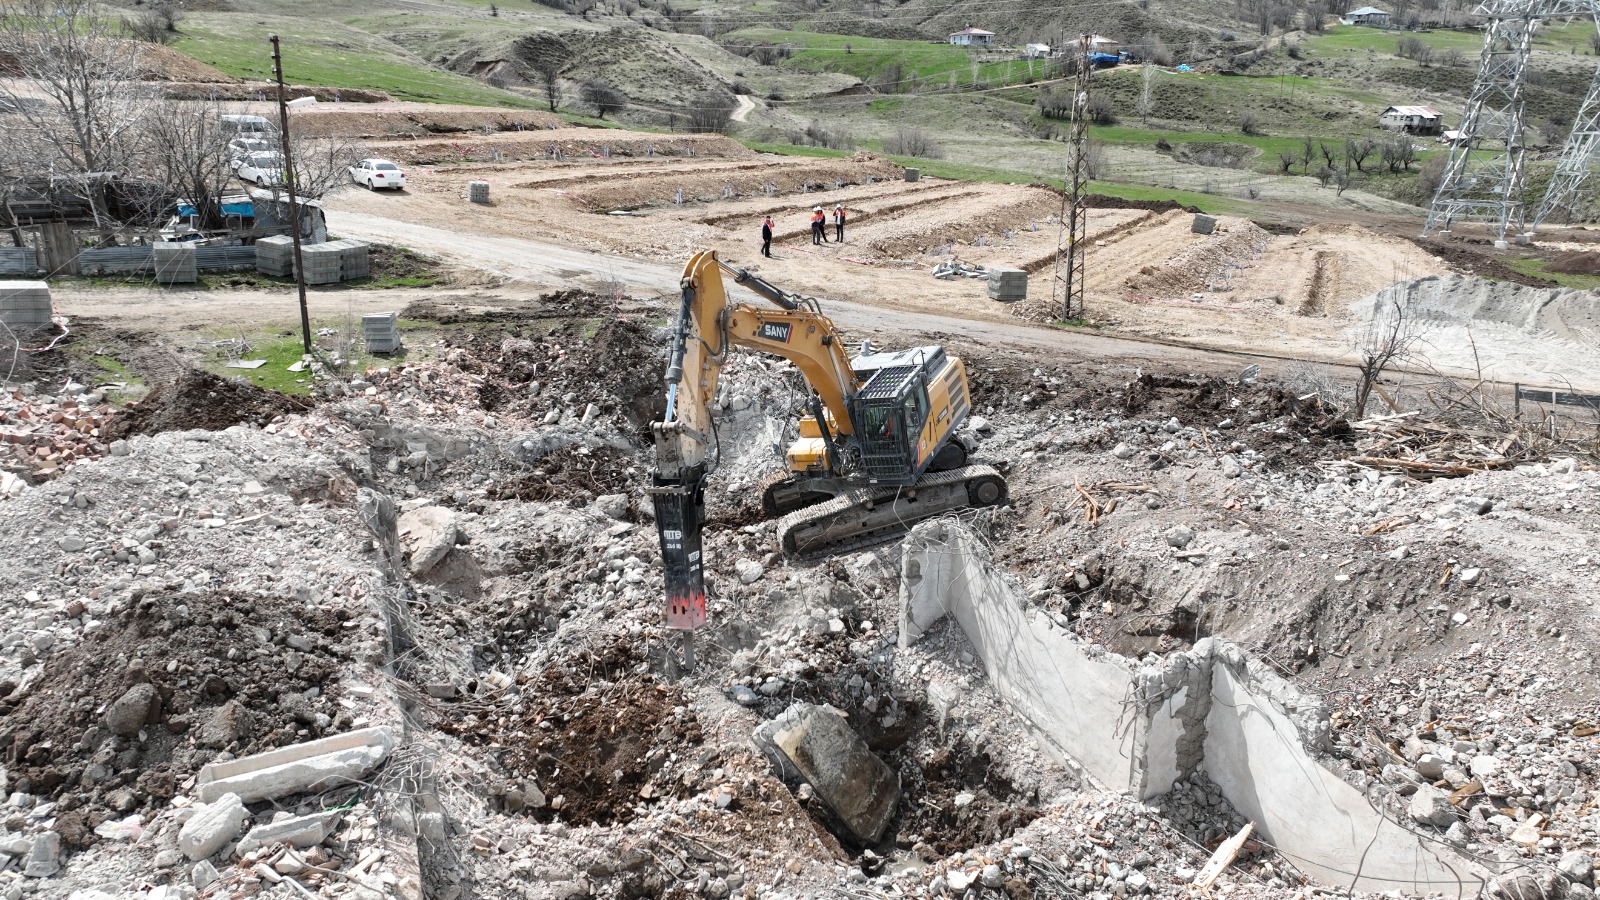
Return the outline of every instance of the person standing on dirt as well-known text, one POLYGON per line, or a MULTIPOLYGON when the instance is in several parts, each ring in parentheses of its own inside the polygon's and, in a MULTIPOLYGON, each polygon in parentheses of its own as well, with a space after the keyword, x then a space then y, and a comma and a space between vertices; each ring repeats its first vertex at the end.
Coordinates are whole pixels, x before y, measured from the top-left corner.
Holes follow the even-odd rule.
POLYGON ((771 248, 771 244, 773 237, 773 231, 774 223, 771 217, 767 216, 764 221, 761 228, 762 246, 762 255, 768 258, 772 258, 771 248))
POLYGON ((814 245, 819 245, 826 242, 826 236, 824 228, 825 216, 820 205, 813 209, 811 220, 811 226, 813 242, 814 245))
POLYGON ((836 241, 842 244, 844 240, 844 232, 846 221, 846 213, 841 203, 835 206, 833 215, 836 234, 836 241))

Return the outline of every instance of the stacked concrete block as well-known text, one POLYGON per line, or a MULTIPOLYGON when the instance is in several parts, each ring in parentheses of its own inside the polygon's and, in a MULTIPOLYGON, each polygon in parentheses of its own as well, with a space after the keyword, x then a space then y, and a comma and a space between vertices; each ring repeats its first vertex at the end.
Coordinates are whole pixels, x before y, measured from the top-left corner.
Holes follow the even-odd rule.
POLYGON ((489 201, 489 183, 486 181, 471 181, 469 184, 469 200, 474 203, 487 204, 489 201))
POLYGON ((920 168, 909 167, 904 170, 904 180, 907 182, 918 182, 920 178, 920 168))
POLYGON ((332 242, 340 248, 342 280, 347 281, 367 278, 371 276, 369 245, 351 240, 332 242))
POLYGON ((307 284, 337 284, 341 279, 342 257, 340 248, 329 243, 307 245, 303 244, 301 250, 301 258, 304 269, 304 279, 307 284))
POLYGON ((1028 276, 1024 270, 1010 267, 993 266, 988 269, 988 295, 991 299, 1002 302, 1016 302, 1026 299, 1028 276))
POLYGON ((383 313, 363 315, 362 319, 363 335, 368 351, 378 353, 389 353, 399 349, 401 343, 396 312, 383 313))
POLYGON ((161 284, 191 284, 198 281, 198 271, 196 247, 192 242, 158 242, 153 245, 153 265, 157 282, 161 284))
POLYGON ((1215 217, 1203 214, 1195 214, 1191 228, 1192 233, 1208 235, 1212 234, 1215 230, 1217 225, 1217 221, 1215 217))
POLYGON ((0 285, 0 321, 14 333, 19 334, 32 331, 50 324, 52 313, 52 302, 48 285, 42 281, 2 281, 0 285))
POLYGON ((257 269, 260 273, 277 277, 290 277, 294 274, 293 251, 293 238, 285 235, 260 238, 256 243, 257 269))

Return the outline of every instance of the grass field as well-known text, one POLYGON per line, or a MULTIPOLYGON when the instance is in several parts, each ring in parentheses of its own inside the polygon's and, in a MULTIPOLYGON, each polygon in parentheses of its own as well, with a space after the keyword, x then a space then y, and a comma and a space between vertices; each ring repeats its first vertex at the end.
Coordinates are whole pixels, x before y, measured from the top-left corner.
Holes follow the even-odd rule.
POLYGON ((1042 61, 1032 63, 1015 59, 980 62, 977 55, 965 49, 941 42, 880 39, 855 36, 759 28, 750 28, 728 33, 721 40, 736 44, 742 41, 784 44, 794 48, 792 56, 783 62, 784 66, 805 71, 846 73, 868 82, 887 74, 896 66, 905 88, 928 89, 1018 84, 1044 75, 1045 66, 1042 61))
POLYGON ((534 100, 432 67, 382 39, 335 22, 216 14, 193 14, 183 22, 183 36, 173 48, 233 76, 269 81, 273 75, 269 34, 277 33, 281 36, 285 79, 291 83, 379 90, 403 100, 521 108, 536 106, 534 100))

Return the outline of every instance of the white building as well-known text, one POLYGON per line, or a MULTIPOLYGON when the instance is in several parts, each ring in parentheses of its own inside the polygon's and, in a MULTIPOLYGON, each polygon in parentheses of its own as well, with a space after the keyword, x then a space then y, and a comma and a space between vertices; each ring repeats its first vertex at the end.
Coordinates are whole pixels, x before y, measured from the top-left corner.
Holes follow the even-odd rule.
POLYGON ((1380 27, 1387 26, 1390 13, 1377 8, 1368 6, 1349 11, 1343 18, 1347 24, 1380 27))
POLYGON ((1381 114, 1378 123, 1380 127, 1388 130, 1420 135, 1439 135, 1443 129, 1442 115, 1431 107, 1423 106, 1391 106, 1381 114))
POLYGON ((949 34, 949 44, 959 46, 982 46, 986 47, 991 45, 995 36, 993 32, 971 27, 949 34))
POLYGON ((1023 57, 1029 59, 1048 58, 1051 54, 1051 49, 1048 44, 1034 43, 1029 43, 1024 46, 1023 53, 1023 57))

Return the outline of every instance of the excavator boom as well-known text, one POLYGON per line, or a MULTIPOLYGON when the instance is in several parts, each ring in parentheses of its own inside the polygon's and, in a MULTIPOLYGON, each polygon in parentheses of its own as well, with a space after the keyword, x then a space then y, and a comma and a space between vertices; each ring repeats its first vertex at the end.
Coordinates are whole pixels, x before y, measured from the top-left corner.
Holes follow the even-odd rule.
POLYGON ((789 513, 779 524, 780 545, 787 553, 812 554, 875 543, 898 534, 917 521, 957 509, 1003 503, 1006 487, 998 472, 986 466, 966 466, 967 446, 956 436, 970 406, 964 365, 936 345, 889 353, 864 352, 852 360, 834 326, 811 299, 790 294, 748 272, 722 263, 713 251, 701 251, 687 263, 681 281, 681 301, 668 355, 665 416, 652 426, 657 456, 651 487, 664 565, 668 626, 689 633, 706 623, 702 539, 705 481, 711 469, 715 435, 712 412, 722 369, 732 347, 752 349, 788 359, 801 371, 811 390, 810 413, 799 421, 801 437, 788 452, 788 475, 769 489, 763 504, 771 514, 789 513), (729 301, 722 273, 772 303, 770 308, 729 301))

